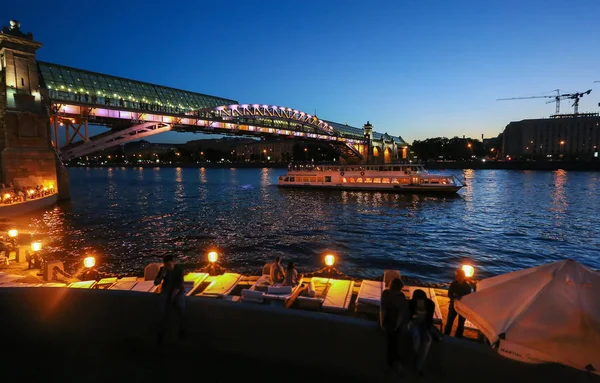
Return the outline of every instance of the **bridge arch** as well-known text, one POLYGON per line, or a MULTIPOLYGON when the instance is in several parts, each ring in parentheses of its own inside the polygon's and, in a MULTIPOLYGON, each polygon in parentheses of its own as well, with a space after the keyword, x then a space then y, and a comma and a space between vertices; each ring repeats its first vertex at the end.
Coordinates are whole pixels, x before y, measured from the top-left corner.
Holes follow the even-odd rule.
POLYGON ((251 120, 258 122, 273 121, 280 121, 295 122, 303 126, 307 126, 313 128, 317 132, 331 136, 342 136, 331 125, 315 116, 298 110, 287 107, 256 104, 232 104, 199 110, 191 114, 199 117, 218 118, 228 121, 237 121, 241 118, 251 120))

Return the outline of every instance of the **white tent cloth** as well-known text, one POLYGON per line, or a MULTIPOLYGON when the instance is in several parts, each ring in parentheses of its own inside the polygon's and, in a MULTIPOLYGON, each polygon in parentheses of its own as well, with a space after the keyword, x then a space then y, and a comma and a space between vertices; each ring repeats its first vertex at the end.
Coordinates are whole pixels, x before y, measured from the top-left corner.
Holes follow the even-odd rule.
POLYGON ((498 350, 500 354, 510 358, 530 363, 542 363, 549 362, 565 364, 580 369, 600 373, 600 273, 586 267, 572 260, 551 263, 486 279, 479 282, 477 292, 466 296, 454 304, 457 312, 476 325, 492 344, 498 341, 498 350))

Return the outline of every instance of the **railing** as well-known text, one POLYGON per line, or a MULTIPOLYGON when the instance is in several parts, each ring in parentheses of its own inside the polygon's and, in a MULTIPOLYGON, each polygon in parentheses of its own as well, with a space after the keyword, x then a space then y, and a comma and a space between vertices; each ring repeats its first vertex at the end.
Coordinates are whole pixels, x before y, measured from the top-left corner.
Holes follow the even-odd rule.
POLYGON ((408 163, 399 163, 376 165, 331 165, 325 164, 303 163, 295 163, 288 165, 288 170, 303 171, 334 171, 345 172, 380 171, 410 171, 412 174, 425 173, 424 165, 419 163, 408 163))

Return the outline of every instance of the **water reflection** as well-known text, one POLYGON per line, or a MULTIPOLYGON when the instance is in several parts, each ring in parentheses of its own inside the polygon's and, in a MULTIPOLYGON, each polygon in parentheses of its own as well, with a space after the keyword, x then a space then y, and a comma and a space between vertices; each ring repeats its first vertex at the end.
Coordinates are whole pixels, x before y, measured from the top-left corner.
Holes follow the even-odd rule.
POLYGON ((1 230, 17 224, 20 230, 42 237, 50 252, 74 265, 79 262, 85 247, 105 257, 99 269, 110 272, 141 272, 146 264, 168 253, 178 255, 190 268, 204 264, 206 249, 213 246, 221 249, 226 267, 243 272, 258 273, 262 264, 276 255, 298 262, 300 271, 309 271, 321 265, 323 252, 329 249, 339 254, 338 266, 344 272, 363 277, 377 277, 387 268, 401 269, 404 275, 435 281, 449 280, 455 267, 466 259, 476 264, 479 278, 568 256, 600 269, 600 195, 589 192, 597 189, 598 177, 595 173, 483 171, 464 171, 468 187, 457 197, 294 189, 277 189, 277 178, 285 170, 271 169, 134 169, 70 169, 73 201, 42 213, 37 213, 14 222, 3 222, 1 230))
POLYGON ((555 213, 555 218, 560 219, 562 214, 566 213, 567 206, 566 193, 565 188, 565 184, 567 180, 567 172, 563 170, 558 170, 554 172, 554 188, 552 192, 552 204, 549 210, 555 213))

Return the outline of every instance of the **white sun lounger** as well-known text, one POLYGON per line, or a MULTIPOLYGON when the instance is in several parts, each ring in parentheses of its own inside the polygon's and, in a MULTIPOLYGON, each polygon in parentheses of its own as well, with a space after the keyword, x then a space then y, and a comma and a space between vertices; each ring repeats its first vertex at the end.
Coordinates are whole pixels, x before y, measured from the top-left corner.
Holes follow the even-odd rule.
POLYGON ((323 312, 329 312, 334 313, 347 311, 351 302, 354 285, 354 281, 348 280, 331 280, 331 285, 323 303, 322 308, 323 312))
POLYGON ((65 283, 52 282, 48 283, 43 283, 38 286, 41 287, 48 287, 52 288, 61 287, 65 287, 68 285, 65 283))
POLYGON ((154 281, 140 281, 135 284, 131 289, 131 291, 144 292, 154 293, 158 290, 158 286, 154 285, 154 281))
POLYGON ((99 283, 96 284, 96 288, 101 289, 108 289, 117 282, 117 278, 115 277, 110 277, 108 278, 104 278, 97 282, 99 283))
POLYGON ((0 286, 3 287, 37 287, 41 284, 35 283, 27 283, 11 282, 7 282, 9 283, 4 283, 0 286))
POLYGON ((108 288, 110 290, 130 290, 139 282, 136 280, 120 280, 108 288))
POLYGON ((273 284, 271 280, 270 275, 266 274, 263 274, 250 288, 249 290, 254 291, 259 291, 264 292, 266 293, 269 287, 271 287, 273 284))
POLYGON ((199 273, 193 272, 195 273, 189 273, 184 276, 184 288, 187 296, 191 296, 196 288, 210 275, 207 273, 199 273))
POLYGON ((313 277, 309 283, 313 283, 315 290, 315 295, 311 297, 307 294, 298 296, 299 307, 313 308, 316 307, 325 312, 343 312, 348 310, 351 301, 354 283, 353 281, 328 278, 313 277))
POLYGON ((74 282, 68 285, 67 287, 72 288, 89 289, 93 288, 96 284, 97 282, 94 280, 89 280, 87 281, 82 281, 74 282))
POLYGON ((241 280, 242 276, 236 273, 225 273, 215 278, 216 279, 209 284, 206 289, 197 295, 198 296, 217 298, 221 298, 231 293, 241 280))
POLYGON ((384 288, 384 283, 380 281, 363 280, 360 287, 357 297, 356 306, 356 311, 367 314, 379 315, 379 312, 382 292, 384 288))

